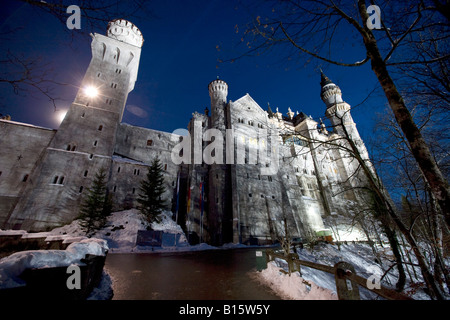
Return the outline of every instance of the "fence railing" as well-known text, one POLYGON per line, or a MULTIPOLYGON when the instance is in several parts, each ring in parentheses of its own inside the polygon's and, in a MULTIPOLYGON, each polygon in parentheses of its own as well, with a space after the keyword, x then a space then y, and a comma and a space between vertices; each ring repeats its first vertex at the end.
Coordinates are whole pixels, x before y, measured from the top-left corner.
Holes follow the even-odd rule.
POLYGON ((337 293, 339 300, 359 300, 360 298, 358 285, 388 300, 413 300, 411 297, 381 285, 374 288, 368 285, 369 280, 356 274, 354 267, 349 262, 339 262, 332 266, 325 265, 299 259, 297 255, 293 253, 286 255, 282 253, 275 252, 274 250, 269 249, 265 251, 267 263, 279 258, 286 261, 288 265, 288 273, 299 271, 301 276, 301 266, 307 267, 333 274, 335 277, 337 293))

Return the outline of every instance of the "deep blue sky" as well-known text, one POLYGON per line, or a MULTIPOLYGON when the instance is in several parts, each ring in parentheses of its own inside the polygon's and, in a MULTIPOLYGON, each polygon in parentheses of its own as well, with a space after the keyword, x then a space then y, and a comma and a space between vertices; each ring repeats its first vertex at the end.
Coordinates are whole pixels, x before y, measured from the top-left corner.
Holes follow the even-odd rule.
MULTIPOLYGON (((303 62, 295 63, 285 63, 275 54, 258 57, 246 57, 231 63, 218 63, 218 59, 233 58, 245 51, 245 46, 238 46, 246 23, 259 14, 256 10, 248 9, 237 0, 189 1, 158 1, 150 5, 153 15, 145 21, 135 22, 145 39, 141 54, 139 74, 134 90, 129 95, 123 121, 131 124, 169 132, 186 127, 194 111, 202 112, 210 104, 207 85, 218 76, 229 84, 229 99, 236 100, 248 93, 265 110, 269 101, 273 110, 278 107, 281 112, 286 113, 289 106, 294 111, 302 111, 316 119, 324 118, 325 107, 320 98, 320 79, 319 66, 341 88, 344 100, 353 106, 362 102, 373 89, 377 83, 369 64, 356 68, 330 66, 314 60, 305 66, 303 62), (240 30, 236 34, 236 24, 240 30)), ((38 13, 27 5, 16 1, 9 1, 0 14, 1 51, 9 50, 27 57, 39 57, 54 70, 55 79, 71 85, 55 89, 54 95, 65 99, 58 102, 58 110, 67 109, 74 98, 90 59, 90 38, 75 35, 72 41, 71 33, 61 23, 51 16, 38 13), (11 33, 7 32, 13 29, 19 29, 11 33)), ((55 111, 48 99, 36 93, 14 94, 9 84, 0 84, 0 113, 12 115, 12 120, 56 129, 59 123, 56 119, 59 111, 55 111)), ((351 112, 364 139, 372 134, 374 113, 385 110, 385 98, 378 96, 370 99, 351 112)), ((349 62, 360 60, 364 57, 351 46, 340 53, 349 62)), ((95 32, 105 34, 106 27, 95 32)))

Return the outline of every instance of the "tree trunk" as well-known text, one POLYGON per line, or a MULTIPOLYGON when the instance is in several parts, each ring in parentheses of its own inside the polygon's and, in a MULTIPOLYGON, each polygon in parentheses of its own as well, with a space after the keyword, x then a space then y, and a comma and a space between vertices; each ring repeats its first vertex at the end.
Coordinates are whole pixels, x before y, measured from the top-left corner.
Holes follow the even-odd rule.
MULTIPOLYGON (((431 189, 445 218, 446 224, 450 227, 450 188, 431 153, 419 129, 414 122, 411 115, 387 70, 387 68, 378 48, 376 39, 370 29, 367 28, 365 23, 363 23, 365 33, 363 37, 368 56, 371 60, 371 66, 378 79, 396 119, 409 144, 412 153, 419 167, 427 181, 431 189)), ((367 21, 368 17, 364 0, 359 0, 358 3, 360 15, 363 22, 367 21)))
POLYGON ((384 230, 387 236, 393 253, 396 260, 397 264, 396 266, 399 273, 399 277, 398 280, 396 284, 396 290, 399 292, 403 291, 406 281, 406 275, 404 267, 402 260, 402 257, 400 252, 399 245, 396 234, 395 235, 395 230, 388 226, 386 222, 384 221, 382 222, 384 230))
POLYGON ((358 149, 354 142, 350 137, 344 125, 342 125, 343 130, 349 144, 353 152, 353 155, 360 165, 369 182, 370 188, 375 193, 383 208, 388 214, 411 246, 417 259, 420 268, 425 282, 430 292, 431 296, 439 300, 443 300, 445 298, 436 283, 432 273, 428 267, 424 257, 413 236, 410 231, 402 221, 391 204, 389 200, 384 193, 383 189, 381 187, 364 160, 362 159, 358 149))

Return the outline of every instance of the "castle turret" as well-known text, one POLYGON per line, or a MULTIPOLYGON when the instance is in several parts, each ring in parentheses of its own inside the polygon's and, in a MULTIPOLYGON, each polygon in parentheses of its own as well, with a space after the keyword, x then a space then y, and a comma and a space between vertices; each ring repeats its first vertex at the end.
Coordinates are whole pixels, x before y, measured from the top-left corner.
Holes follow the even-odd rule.
POLYGON ((327 108, 325 114, 332 124, 333 130, 336 133, 345 137, 345 132, 342 127, 345 126, 346 130, 350 137, 356 140, 360 140, 359 132, 357 132, 355 124, 350 113, 350 105, 343 101, 342 97, 342 93, 339 87, 335 84, 321 71, 321 93, 320 95, 327 108))
POLYGON ((226 130, 226 113, 225 111, 227 102, 228 86, 226 82, 217 78, 216 80, 212 81, 208 86, 209 93, 211 100, 211 127, 217 129, 222 130, 226 130))
POLYGON ((230 167, 225 163, 226 157, 226 150, 225 145, 226 129, 228 128, 227 103, 228 86, 226 82, 217 78, 208 85, 209 94, 211 99, 211 129, 219 130, 221 137, 215 137, 213 143, 217 147, 214 151, 214 162, 209 165, 208 170, 209 174, 208 201, 209 210, 208 215, 208 223, 211 242, 216 245, 232 241, 232 221, 230 183, 230 167), (217 157, 219 152, 222 153, 222 157, 217 157), (223 141, 219 146, 218 141, 223 141))
POLYGON ((137 76, 143 37, 138 28, 130 22, 122 19, 110 21, 107 28, 107 35, 93 34, 91 44, 92 58, 80 86, 76 96, 59 128, 30 175, 33 184, 28 186, 24 192, 27 196, 19 200, 8 221, 9 226, 14 225, 29 230, 40 230, 71 222, 78 214, 77 210, 85 193, 96 173, 102 168, 109 172, 114 149, 117 129, 121 121, 128 95, 133 89, 137 76))
POLYGON ((74 151, 85 152, 91 154, 112 155, 117 125, 121 122, 128 95, 134 88, 137 77, 141 48, 143 41, 142 35, 138 28, 132 23, 122 19, 116 19, 109 23, 107 29, 107 36, 96 34, 92 35, 92 41, 91 45, 92 57, 75 99, 67 113, 52 143, 53 148, 66 150, 70 146, 70 150, 75 147, 74 151))
MULTIPOLYGON (((331 122, 333 128, 333 132, 345 138, 354 142, 362 159, 366 161, 373 171, 367 150, 359 134, 350 112, 351 106, 343 100, 340 88, 335 84, 321 71, 321 97, 327 108, 325 114, 331 122)), ((344 155, 340 155, 337 163, 341 168, 340 172, 342 176, 342 181, 349 181, 348 177, 354 176, 358 169, 352 167, 356 165, 357 167, 357 163, 344 155)), ((352 181, 353 186, 357 186, 358 182, 352 181)), ((355 196, 348 196, 349 199, 355 199, 355 196)), ((342 149, 337 151, 343 153, 342 149)))

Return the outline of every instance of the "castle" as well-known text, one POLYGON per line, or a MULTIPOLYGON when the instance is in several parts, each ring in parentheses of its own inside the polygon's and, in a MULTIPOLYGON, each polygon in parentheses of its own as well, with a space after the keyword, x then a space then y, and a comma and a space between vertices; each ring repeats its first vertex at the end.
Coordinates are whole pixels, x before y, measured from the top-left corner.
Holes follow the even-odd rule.
POLYGON ((342 146, 346 144, 344 136, 355 142, 363 158, 368 161, 369 157, 350 114, 350 106, 343 101, 340 89, 322 73, 320 95, 325 105, 326 115, 333 127, 332 131, 303 113, 294 113, 289 109, 286 115, 261 108, 248 94, 235 101, 227 101, 228 84, 220 79, 213 80, 208 87, 211 100, 211 115, 207 109, 203 113, 194 112, 188 127, 189 134, 185 136, 134 126, 121 122, 128 95, 133 89, 137 78, 143 36, 135 25, 123 19, 117 19, 108 24, 107 35, 92 34, 92 58, 78 92, 59 128, 55 130, 7 120, 0 120, 0 135, 3 142, 0 157, 0 228, 39 231, 69 223, 78 215, 81 202, 96 173, 102 168, 106 168, 108 192, 113 196, 114 211, 136 207, 140 184, 152 159, 157 155, 163 164, 166 191, 164 196, 179 224, 183 226, 191 243, 206 242, 213 244, 234 243, 259 244, 271 242, 288 231, 291 237, 304 238, 325 228, 324 217, 347 213, 351 208, 361 206, 364 200, 356 187, 364 184, 364 177, 358 170, 358 164, 342 146))

